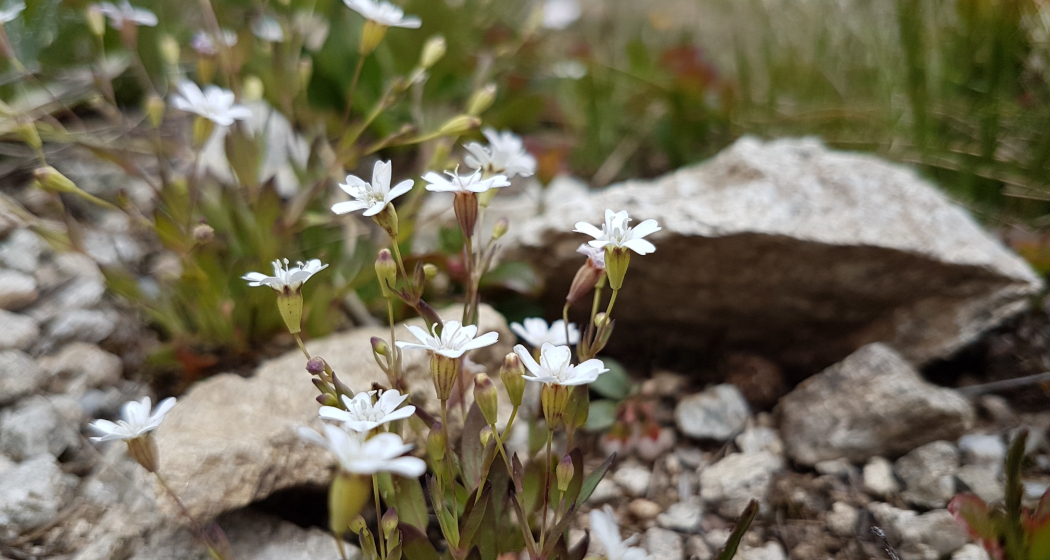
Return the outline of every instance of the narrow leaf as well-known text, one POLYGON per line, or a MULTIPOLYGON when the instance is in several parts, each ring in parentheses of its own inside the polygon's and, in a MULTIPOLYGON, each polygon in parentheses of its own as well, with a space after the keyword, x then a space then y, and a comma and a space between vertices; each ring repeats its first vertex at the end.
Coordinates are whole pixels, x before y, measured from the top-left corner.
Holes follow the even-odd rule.
POLYGON ((401 549, 406 560, 440 560, 440 556, 424 532, 406 523, 400 523, 399 528, 402 540, 401 549))
POLYGON ((717 560, 731 560, 736 554, 739 544, 758 512, 759 505, 757 501, 752 499, 737 520, 733 529, 725 544, 717 556, 717 560))
POLYGON ((613 453, 596 469, 584 479, 579 495, 576 501, 578 503, 584 503, 590 496, 596 487, 608 470, 617 456, 613 453))

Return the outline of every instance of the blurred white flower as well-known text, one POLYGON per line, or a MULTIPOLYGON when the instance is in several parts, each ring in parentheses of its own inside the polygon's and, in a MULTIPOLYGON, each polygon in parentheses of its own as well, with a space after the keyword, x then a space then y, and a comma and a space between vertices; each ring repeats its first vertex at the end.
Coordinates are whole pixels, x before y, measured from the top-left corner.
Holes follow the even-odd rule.
POLYGON ((257 17, 251 24, 251 30, 256 37, 264 41, 272 43, 279 43, 285 40, 284 31, 279 22, 273 17, 268 15, 257 17))
POLYGON ((463 147, 470 153, 463 159, 470 168, 494 174, 504 174, 509 178, 519 175, 525 177, 533 175, 536 169, 536 159, 526 151, 521 138, 510 131, 499 132, 490 127, 483 130, 483 134, 490 143, 487 147, 473 141, 463 147))
POLYGON ((119 30, 123 29, 125 22, 130 22, 136 25, 147 26, 152 27, 157 25, 158 21, 157 16, 149 10, 132 6, 128 0, 124 0, 119 6, 109 2, 102 2, 98 4, 99 11, 105 15, 113 28, 119 30))
POLYGON ((293 20, 293 25, 299 34, 303 39, 305 48, 311 51, 317 51, 321 49, 327 38, 330 30, 330 25, 328 19, 311 11, 302 10, 295 13, 293 20))
POLYGON ((160 425, 168 411, 176 404, 176 399, 172 397, 162 400, 151 414, 151 401, 150 397, 145 397, 140 401, 129 401, 122 406, 121 413, 121 419, 116 422, 105 420, 96 420, 90 423, 89 427, 101 435, 97 437, 91 437, 91 441, 132 440, 154 430, 160 425))
POLYGON ((640 255, 644 255, 655 251, 655 246, 642 238, 661 229, 655 220, 650 219, 642 222, 633 228, 627 226, 630 219, 626 211, 617 212, 607 209, 605 213, 605 220, 601 230, 587 222, 577 222, 574 231, 595 237, 592 241, 588 242, 591 247, 600 248, 611 246, 619 248, 624 247, 632 250, 640 255))
POLYGON ((411 190, 414 184, 414 180, 404 180, 391 189, 391 162, 377 161, 374 166, 372 180, 369 184, 355 175, 348 175, 345 183, 338 186, 355 200, 342 202, 332 205, 332 211, 338 214, 344 214, 359 210, 365 210, 363 216, 373 216, 381 212, 394 199, 411 190))
POLYGON ((194 82, 186 80, 177 85, 179 93, 172 96, 172 103, 175 108, 184 111, 194 113, 221 126, 230 126, 234 121, 248 119, 251 115, 251 110, 242 105, 235 103, 235 98, 232 92, 214 85, 207 85, 203 91, 194 82))
POLYGON ((437 172, 429 172, 422 177, 428 184, 425 189, 432 192, 471 193, 481 193, 493 188, 505 187, 511 184, 504 175, 496 175, 482 180, 482 171, 478 170, 469 175, 460 175, 453 171, 446 171, 447 179, 437 172))
POLYGON ((576 252, 586 256, 589 260, 590 264, 596 268, 604 270, 605 266, 605 253, 603 248, 596 248, 584 243, 579 246, 576 252))
POLYGON ((395 390, 378 391, 359 392, 352 399, 343 394, 341 398, 347 410, 329 406, 322 406, 319 412, 320 417, 341 422, 348 428, 353 431, 366 433, 380 426, 393 421, 407 418, 414 414, 416 407, 411 405, 398 408, 409 397, 395 390), (377 397, 373 404, 373 396, 377 397))
POLYGON ((421 343, 397 341, 396 345, 403 349, 421 349, 455 359, 460 357, 468 351, 492 345, 498 341, 498 332, 491 332, 476 337, 478 330, 477 325, 463 325, 457 321, 452 320, 444 323, 439 336, 436 331, 439 325, 434 324, 431 333, 417 326, 411 325, 406 326, 421 343))
POLYGON ((11 22, 17 18, 26 7, 25 3, 20 0, 13 2, 0 10, 0 24, 11 22))
POLYGON ((545 343, 550 343, 556 345, 574 345, 579 342, 579 332, 575 324, 571 323, 568 326, 568 340, 566 340, 566 327, 563 320, 557 320, 549 326, 543 318, 525 318, 520 325, 518 322, 511 323, 510 328, 519 338, 535 348, 540 348, 545 343))
MULTIPOLYGON (((211 35, 207 32, 202 30, 197 32, 191 40, 191 48, 202 56, 215 56, 219 52, 211 35)), ((223 29, 221 39, 225 47, 232 47, 237 44, 238 38, 236 34, 232 31, 223 29)))
POLYGON ((542 23, 543 27, 550 29, 564 29, 580 18, 581 14, 581 8, 578 0, 545 0, 543 7, 543 19, 542 23))
POLYGON ((648 560, 650 557, 646 551, 639 547, 629 546, 637 542, 637 535, 623 540, 611 506, 605 505, 601 510, 597 509, 591 510, 589 515, 591 532, 602 545, 605 551, 605 559, 610 560, 648 560))
POLYGON ((406 477, 419 477, 426 471, 426 463, 421 459, 405 455, 413 446, 405 444, 399 435, 388 432, 378 434, 366 440, 365 434, 356 432, 348 433, 339 427, 331 425, 323 425, 324 435, 305 427, 299 429, 299 435, 305 440, 326 448, 336 456, 342 471, 353 474, 375 474, 381 472, 387 472, 406 477))
POLYGON ((587 75, 587 66, 578 60, 563 60, 552 65, 551 70, 552 75, 559 78, 572 79, 576 80, 581 79, 587 75))
POLYGON ((416 28, 421 27, 421 21, 418 17, 405 15, 402 9, 386 1, 366 0, 343 0, 344 4, 349 8, 357 12, 366 18, 378 24, 389 27, 416 28))
POLYGON ((315 274, 328 266, 317 259, 310 260, 305 263, 297 262, 298 266, 290 267, 288 259, 273 261, 274 276, 269 276, 256 272, 250 272, 241 278, 247 280, 250 287, 267 286, 278 292, 290 293, 298 291, 302 285, 315 274))
POLYGON ((609 371, 600 359, 591 359, 575 366, 571 365, 572 351, 568 346, 557 346, 548 342, 542 345, 540 349, 540 362, 538 363, 523 345, 515 345, 514 350, 527 369, 525 380, 544 383, 550 385, 572 386, 592 383, 604 372, 609 371))

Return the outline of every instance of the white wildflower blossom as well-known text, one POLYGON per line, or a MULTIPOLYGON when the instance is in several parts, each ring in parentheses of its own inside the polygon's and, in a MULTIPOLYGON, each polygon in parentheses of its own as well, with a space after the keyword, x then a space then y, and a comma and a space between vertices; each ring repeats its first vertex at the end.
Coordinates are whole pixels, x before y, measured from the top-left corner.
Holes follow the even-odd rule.
POLYGON ((603 248, 596 248, 584 243, 579 246, 576 252, 587 257, 591 265, 596 268, 604 270, 605 266, 605 252, 603 248))
POLYGON ((0 24, 8 23, 18 18, 19 15, 25 10, 26 6, 24 2, 20 0, 10 3, 0 10, 0 24))
POLYGON ((97 5, 100 12, 106 16, 113 28, 119 30, 123 29, 124 25, 129 22, 137 26, 145 26, 152 27, 157 25, 158 21, 157 16, 149 10, 132 6, 128 0, 124 0, 119 6, 109 2, 102 2, 97 5))
POLYGON ((279 43, 285 41, 285 33, 279 21, 273 17, 268 15, 264 15, 255 19, 251 25, 251 30, 256 37, 264 41, 271 43, 279 43))
POLYGON ((405 15, 402 9, 386 1, 366 0, 343 0, 344 4, 364 17, 378 24, 388 27, 417 28, 421 27, 421 21, 418 17, 405 15))
POLYGON ((468 175, 461 175, 453 171, 446 171, 447 178, 436 172, 429 172, 422 177, 428 184, 425 189, 432 192, 469 193, 483 193, 492 188, 507 187, 510 183, 505 175, 496 175, 482 180, 482 171, 478 170, 468 175))
MULTIPOLYGON (((197 32, 191 40, 191 48, 202 56, 214 56, 218 54, 218 50, 216 44, 211 35, 207 32, 202 30, 197 32)), ((225 47, 232 47, 237 44, 238 38, 236 34, 232 31, 223 29, 221 40, 225 47)))
POLYGON ((438 324, 433 325, 431 333, 415 325, 406 326, 410 331, 420 342, 418 343, 402 341, 397 341, 396 345, 403 349, 421 349, 453 359, 459 358, 468 351, 492 345, 498 341, 498 332, 490 332, 477 337, 478 327, 474 325, 463 325, 457 321, 452 320, 444 323, 440 335, 437 334, 438 324))
POLYGON ((528 177, 535 173, 537 163, 535 158, 525 150, 524 145, 520 137, 509 131, 497 131, 490 127, 483 130, 483 134, 490 143, 487 147, 473 141, 463 147, 470 153, 463 159, 470 168, 481 170, 488 173, 504 174, 509 178, 516 176, 528 177))
POLYGON ((130 401, 124 404, 121 409, 121 418, 116 422, 105 420, 96 420, 90 423, 89 427, 101 435, 97 437, 92 437, 91 441, 131 440, 142 436, 156 429, 161 423, 166 415, 176 403, 176 399, 172 397, 162 400, 151 413, 151 401, 150 397, 145 397, 140 401, 130 401))
POLYGON ((352 474, 369 475, 381 472, 387 472, 406 477, 419 477, 426 471, 426 464, 422 459, 403 455, 412 449, 411 445, 405 444, 400 436, 386 431, 365 440, 365 434, 357 432, 348 432, 337 426, 323 425, 324 435, 305 427, 299 429, 299 435, 305 440, 326 448, 335 455, 342 471, 352 474))
POLYGON ((580 18, 582 11, 578 0, 546 0, 543 5, 543 17, 542 24, 544 28, 558 30, 565 29, 580 18))
POLYGON ((631 249, 640 255, 644 255, 655 251, 655 246, 642 238, 661 229, 655 220, 650 219, 642 222, 633 228, 628 226, 630 219, 626 211, 617 212, 607 209, 605 213, 605 220, 601 230, 587 222, 577 222, 574 231, 595 237, 592 241, 588 242, 591 247, 602 248, 609 246, 631 249))
POLYGON ((605 551, 604 557, 608 560, 649 560, 650 556, 643 548, 631 546, 637 541, 637 534, 625 540, 621 538, 619 527, 616 521, 611 506, 606 505, 601 509, 595 509, 590 511, 590 527, 592 535, 601 543, 605 551))
POLYGON ((347 175, 345 184, 338 185, 342 190, 351 196, 354 200, 337 203, 332 206, 332 211, 339 215, 360 210, 364 210, 363 216, 373 216, 379 213, 396 198, 410 191, 414 185, 414 180, 405 180, 391 188, 391 162, 377 161, 375 164, 371 184, 353 175, 347 175))
POLYGON ((267 286, 278 292, 297 292, 303 284, 315 274, 329 266, 316 259, 309 260, 305 263, 299 261, 295 267, 289 266, 289 259, 273 261, 274 276, 270 276, 257 272, 251 272, 241 277, 253 287, 267 286))
POLYGON ((540 348, 545 343, 550 343, 556 345, 574 345, 579 342, 580 335, 576 325, 571 322, 568 326, 568 340, 566 340, 566 326, 564 321, 559 319, 548 325, 544 319, 534 317, 525 319, 520 323, 511 323, 510 328, 519 338, 534 348, 540 348))
POLYGON ((319 412, 320 417, 341 422, 350 430, 366 433, 378 427, 390 422, 407 418, 414 414, 416 407, 411 405, 399 408, 409 397, 395 390, 359 392, 352 399, 344 394, 341 398, 347 410, 329 406, 322 406, 319 412))
POLYGON ((572 351, 568 346, 557 346, 548 342, 542 345, 540 349, 540 362, 538 363, 523 345, 515 345, 514 350, 527 369, 524 379, 530 381, 544 383, 549 385, 572 386, 592 383, 604 372, 609 371, 600 359, 591 359, 575 366, 571 365, 572 351))
POLYGON ((244 106, 236 103, 234 95, 231 91, 212 85, 206 86, 203 91, 194 82, 186 80, 177 85, 179 93, 172 96, 172 104, 177 109, 196 114, 220 126, 228 126, 237 120, 244 120, 251 117, 251 110, 244 106))

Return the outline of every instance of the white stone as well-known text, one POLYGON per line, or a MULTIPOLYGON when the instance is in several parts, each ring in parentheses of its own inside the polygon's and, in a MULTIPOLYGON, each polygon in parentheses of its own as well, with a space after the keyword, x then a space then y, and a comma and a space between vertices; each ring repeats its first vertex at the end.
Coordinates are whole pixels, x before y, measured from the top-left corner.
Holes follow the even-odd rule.
POLYGON ((717 508, 718 513, 724 517, 732 519, 738 517, 751 499, 757 499, 760 503, 764 502, 773 475, 783 469, 783 461, 780 456, 767 452, 761 452, 754 454, 731 454, 700 472, 700 496, 702 501, 717 508))
POLYGON ((25 306, 36 300, 38 296, 36 281, 33 277, 17 271, 0 269, 0 309, 17 309, 25 306))
POLYGON ((885 498, 895 495, 900 491, 900 485, 896 478, 893 468, 893 464, 888 460, 882 457, 876 456, 870 459, 865 465, 863 469, 863 486, 866 491, 878 497, 885 498))
POLYGON ((684 560, 684 549, 681 537, 673 531, 654 527, 648 529, 644 534, 645 548, 649 553, 653 560, 684 560))
POLYGON ((968 543, 956 551, 951 558, 953 560, 990 560, 990 557, 987 551, 982 547, 976 544, 968 543))
POLYGON ((826 524, 830 532, 835 535, 841 537, 848 537, 855 536, 857 532, 856 527, 859 516, 857 509, 850 505, 840 501, 832 503, 832 510, 826 514, 826 524))
POLYGON ((633 497, 640 497, 645 495, 649 488, 652 472, 648 469, 640 466, 630 465, 625 465, 618 468, 613 474, 612 479, 615 482, 629 495, 633 497))
POLYGON ((30 356, 19 350, 0 350, 0 406, 10 403, 21 397, 32 393, 46 382, 46 375, 30 356))
POLYGON ((28 316, 15 313, 0 309, 0 330, 0 350, 12 349, 25 350, 38 340, 40 333, 37 323, 34 319, 28 316))
POLYGON ((786 560, 787 556, 782 546, 777 542, 769 542, 764 545, 759 547, 754 547, 745 545, 741 545, 736 554, 735 560, 786 560))
POLYGON ((5 470, 4 476, 0 477, 0 538, 11 539, 23 532, 37 528, 52 520, 58 513, 64 504, 71 486, 71 477, 63 473, 55 458, 49 455, 41 455, 5 470))
POLYGON ((681 501, 670 506, 666 512, 662 513, 657 516, 657 522, 660 527, 686 533, 694 533, 699 530, 702 520, 703 507, 699 500, 694 499, 686 501, 681 501))
POLYGON ((917 448, 896 461, 894 470, 904 483, 905 487, 902 497, 911 503, 927 508, 945 507, 949 500, 956 494, 955 474, 959 467, 959 452, 951 443, 944 441, 935 441, 917 448))
POLYGON ((725 442, 743 430, 750 414, 750 407, 737 387, 730 384, 720 384, 694 395, 689 396, 679 401, 675 408, 675 420, 680 431, 687 436, 699 439, 711 439, 725 442))

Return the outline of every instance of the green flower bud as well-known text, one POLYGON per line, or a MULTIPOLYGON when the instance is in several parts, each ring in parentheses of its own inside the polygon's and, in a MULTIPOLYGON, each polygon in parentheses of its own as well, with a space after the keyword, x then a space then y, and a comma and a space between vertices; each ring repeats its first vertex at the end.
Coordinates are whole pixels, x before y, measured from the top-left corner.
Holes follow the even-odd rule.
POLYGON ((442 401, 447 401, 450 397, 459 375, 461 363, 461 358, 452 358, 436 353, 432 353, 430 360, 430 368, 438 398, 442 401))
POLYGON ((371 479, 366 475, 361 475, 339 472, 332 481, 329 491, 329 500, 330 528, 335 535, 342 535, 351 525, 371 496, 371 479))
POLYGON ((431 263, 425 263, 423 266, 423 270, 426 280, 433 280, 436 276, 438 272, 437 266, 431 263))
POLYGON ((391 297, 391 292, 396 284, 397 280, 397 266, 389 249, 381 249, 375 262, 375 271, 381 287, 382 293, 385 298, 391 297))
POLYGON ((481 444, 483 448, 487 447, 487 446, 492 439, 493 432, 490 426, 485 426, 479 433, 479 439, 481 444))
POLYGON ((38 152, 42 149, 42 142, 35 124, 32 122, 17 125, 16 130, 23 142, 38 152))
POLYGON ((508 393, 512 405, 516 407, 520 407, 522 402, 525 385, 523 364, 518 356, 513 352, 506 355, 500 374, 501 379, 508 393))
POLYGON ((497 420, 498 404, 498 397, 496 388, 491 379, 484 373, 480 373, 474 377, 474 398, 480 409, 487 423, 491 425, 495 424, 497 420))
POLYGON ((348 527, 354 534, 359 534, 367 529, 367 524, 365 519, 361 515, 357 515, 349 522, 348 527))
POLYGON ((457 136, 474 129, 480 126, 481 121, 476 116, 468 115, 460 115, 450 119, 443 124, 438 130, 438 135, 457 136))
POLYGON ((389 538, 392 533, 397 529, 399 520, 397 513, 393 508, 388 508, 382 518, 381 524, 384 536, 384 538, 389 538))
POLYGON ((385 340, 379 337, 374 336, 370 340, 374 354, 385 357, 389 351, 389 346, 385 340))
POLYGON ((38 186, 42 189, 49 192, 60 192, 71 193, 79 191, 75 184, 52 166, 46 166, 34 170, 34 177, 38 186))
POLYGON ((556 468, 557 487, 561 493, 566 492, 571 481, 574 475, 574 466, 571 457, 566 454, 560 460, 556 468))
POLYGON ((164 101, 159 95, 152 94, 147 97, 145 105, 146 113, 153 127, 155 128, 159 127, 163 120, 164 115, 166 111, 166 106, 164 101))
POLYGON ((265 87, 261 79, 257 76, 253 75, 249 75, 244 79, 242 88, 243 100, 247 102, 262 100, 265 91, 265 87))
POLYGON ((445 39, 439 35, 429 37, 423 48, 420 60, 420 66, 424 68, 430 68, 444 56, 447 50, 447 45, 445 39))
MULTIPOLYGON (((492 233, 492 239, 497 240, 507 233, 509 226, 509 221, 506 217, 502 218, 494 225, 492 233)), ((498 189, 491 189, 486 192, 492 192, 498 189)))
POLYGON ((163 34, 159 40, 158 49, 164 62, 170 66, 178 66, 180 59, 180 46, 175 38, 168 34, 163 34))
POLYGON ((605 249, 606 253, 605 258, 606 272, 610 287, 615 290, 620 290, 630 261, 630 251, 624 247, 616 247, 612 245, 607 245, 605 249))
POLYGON ((359 45, 359 55, 366 56, 372 52, 380 44, 386 33, 387 26, 383 25, 371 20, 366 20, 362 32, 361 39, 359 45))
POLYGON ((495 84, 488 84, 473 93, 467 104, 467 114, 473 116, 478 116, 489 108, 494 102, 497 90, 495 84))
POLYGON ((444 430, 443 426, 440 422, 436 422, 432 426, 428 435, 427 446, 427 453, 434 462, 440 462, 444 460, 447 443, 447 435, 444 430))
POLYGON ((282 317, 290 333, 294 335, 301 332, 301 321, 303 305, 303 298, 300 292, 290 293, 280 292, 277 296, 277 304, 282 317))
POLYGON ((317 402, 323 406, 340 407, 339 400, 333 395, 329 393, 326 393, 319 395, 315 398, 317 402))

